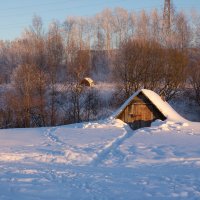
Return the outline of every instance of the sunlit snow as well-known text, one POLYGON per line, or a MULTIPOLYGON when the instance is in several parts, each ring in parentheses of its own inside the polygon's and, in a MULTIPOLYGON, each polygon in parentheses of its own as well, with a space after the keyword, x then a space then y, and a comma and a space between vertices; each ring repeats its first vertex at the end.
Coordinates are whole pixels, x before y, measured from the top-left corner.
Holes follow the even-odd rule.
MULTIPOLYGON (((149 199, 200 199, 200 123, 195 123, 185 120, 181 117, 169 118, 163 122, 158 120, 153 123, 151 127, 141 129, 134 131, 121 121, 110 118, 103 121, 84 123, 48 128, 18 129, 0 130, 0 200, 6 200, 10 199, 17 200, 39 200, 46 199, 50 200, 83 199, 87 200, 94 199, 102 200, 113 199, 149 199)), ((174 112, 173 116, 180 116, 174 112)))

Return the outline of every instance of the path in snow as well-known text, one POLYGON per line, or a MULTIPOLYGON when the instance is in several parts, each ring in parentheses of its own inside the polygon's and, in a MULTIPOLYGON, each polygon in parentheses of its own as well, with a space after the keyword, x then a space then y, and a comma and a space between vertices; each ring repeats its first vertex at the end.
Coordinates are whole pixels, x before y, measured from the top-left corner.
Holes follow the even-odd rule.
POLYGON ((59 127, 52 127, 54 128, 49 128, 45 131, 44 135, 47 137, 48 137, 49 140, 54 143, 58 145, 61 145, 62 146, 66 144, 64 142, 60 140, 58 136, 57 137, 55 133, 57 133, 55 132, 59 130, 59 127))
POLYGON ((199 136, 200 124, 189 124, 166 122, 150 128, 146 128, 134 131, 125 126, 103 125, 88 126, 88 128, 74 128, 67 126, 51 128, 31 129, 1 130, 0 133, 0 172, 0 200, 53 200, 57 199, 62 200, 89 200, 96 199, 100 200, 123 199, 151 200, 158 199, 200 199, 200 143, 199 136))
POLYGON ((126 140, 132 136, 133 136, 134 132, 134 131, 127 126, 126 125, 123 129, 123 134, 117 137, 104 146, 104 147, 95 154, 91 163, 89 164, 96 166, 102 163, 106 160, 108 155, 109 155, 110 152, 115 152, 118 147, 126 140))

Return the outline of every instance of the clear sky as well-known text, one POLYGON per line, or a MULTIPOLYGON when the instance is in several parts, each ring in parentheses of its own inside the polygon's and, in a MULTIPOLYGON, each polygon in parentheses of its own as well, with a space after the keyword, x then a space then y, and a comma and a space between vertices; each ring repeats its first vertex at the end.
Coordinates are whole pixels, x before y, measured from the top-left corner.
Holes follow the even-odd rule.
MULTIPOLYGON (((162 9, 164 4, 164 0, 0 0, 0 40, 11 40, 17 37, 19 37, 24 28, 30 25, 34 15, 38 15, 42 17, 44 24, 46 25, 54 19, 58 20, 62 23, 67 16, 89 16, 94 15, 99 12, 105 8, 109 8, 122 7, 128 10, 133 10, 138 11, 143 9, 150 10, 153 8, 162 9)), ((200 0, 172 0, 177 10, 184 10, 189 11, 195 9, 200 13, 200 0)))

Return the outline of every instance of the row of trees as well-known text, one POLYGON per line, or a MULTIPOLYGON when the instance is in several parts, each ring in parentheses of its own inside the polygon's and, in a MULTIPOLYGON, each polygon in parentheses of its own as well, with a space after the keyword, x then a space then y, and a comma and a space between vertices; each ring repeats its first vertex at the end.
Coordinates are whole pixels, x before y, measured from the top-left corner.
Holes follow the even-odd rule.
MULTIPOLYGON (((49 25, 49 29, 45 31, 41 18, 36 15, 33 19, 32 25, 26 29, 20 38, 10 42, 6 41, 0 41, 0 54, 1 82, 10 82, 10 76, 12 69, 21 64, 27 63, 32 63, 41 68, 48 70, 55 65, 60 73, 62 67, 67 68, 77 75, 80 70, 84 73, 88 74, 94 67, 100 65, 104 68, 111 66, 110 60, 112 56, 113 49, 119 49, 122 43, 130 39, 134 39, 148 41, 154 41, 160 44, 173 48, 185 49, 185 48, 198 46, 200 42, 199 27, 199 16, 194 14, 189 18, 193 19, 188 22, 187 16, 182 12, 172 14, 170 35, 166 30, 163 29, 163 15, 156 10, 149 13, 142 11, 138 13, 132 11, 130 12, 122 8, 117 8, 114 10, 107 9, 93 17, 88 18, 74 17, 69 17, 62 23, 54 21, 49 25), (102 56, 102 51, 106 51, 108 55, 104 56, 103 62, 94 60, 94 53, 91 55, 92 50, 97 52, 101 55, 98 57, 102 56), (106 61, 106 56, 108 57, 106 61)), ((98 74, 98 79, 100 74, 98 74)))
POLYGON ((63 24, 55 21, 50 24, 48 30, 44 29, 41 18, 36 15, 33 19, 32 25, 24 31, 20 38, 12 41, 0 41, 0 70, 1 94, 0 125, 2 128, 13 127, 19 127, 42 126, 78 122, 86 120, 96 119, 99 112, 103 105, 107 105, 114 106, 115 102, 111 99, 110 102, 103 102, 102 98, 95 89, 87 89, 80 86, 79 84, 82 78, 89 75, 97 81, 104 81, 116 83, 117 87, 117 92, 120 102, 131 95, 135 91, 141 88, 148 88, 156 91, 168 100, 174 97, 178 91, 186 85, 190 85, 193 87, 196 101, 200 104, 200 84, 199 80, 200 68, 199 56, 200 48, 200 17, 194 13, 190 15, 190 21, 187 20, 187 16, 182 12, 178 13, 172 12, 171 25, 171 30, 165 30, 163 25, 162 14, 155 10, 149 13, 142 11, 138 13, 128 11, 122 8, 117 8, 114 10, 107 9, 93 17, 87 18, 68 17, 63 24))

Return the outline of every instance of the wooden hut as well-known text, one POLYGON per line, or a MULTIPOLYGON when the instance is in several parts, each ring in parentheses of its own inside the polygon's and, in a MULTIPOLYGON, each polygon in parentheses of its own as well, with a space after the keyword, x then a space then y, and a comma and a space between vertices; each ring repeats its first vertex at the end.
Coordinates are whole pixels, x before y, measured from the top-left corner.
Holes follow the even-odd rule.
POLYGON ((130 125, 131 128, 135 130, 144 127, 149 127, 153 121, 158 120, 156 119, 164 120, 167 118, 166 117, 161 110, 162 110, 160 105, 165 105, 165 103, 157 94, 156 98, 152 98, 152 97, 153 96, 148 94, 152 94, 155 96, 153 91, 149 92, 146 92, 150 90, 144 90, 144 89, 137 92, 129 98, 121 108, 117 112, 115 116, 116 119, 119 119, 130 125))
POLYGON ((84 86, 86 86, 90 87, 94 86, 94 82, 91 78, 87 77, 85 77, 81 82, 80 84, 84 86))

